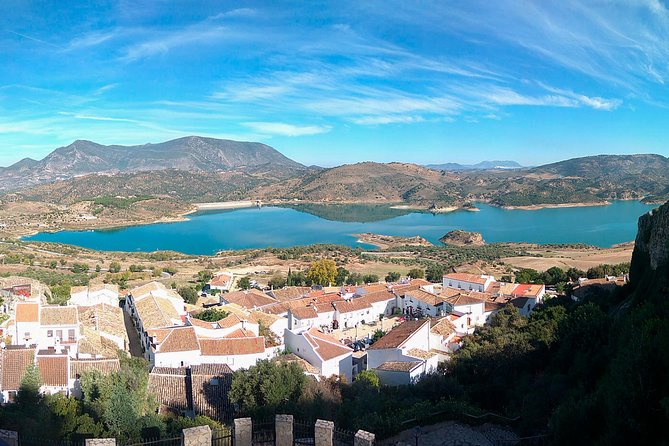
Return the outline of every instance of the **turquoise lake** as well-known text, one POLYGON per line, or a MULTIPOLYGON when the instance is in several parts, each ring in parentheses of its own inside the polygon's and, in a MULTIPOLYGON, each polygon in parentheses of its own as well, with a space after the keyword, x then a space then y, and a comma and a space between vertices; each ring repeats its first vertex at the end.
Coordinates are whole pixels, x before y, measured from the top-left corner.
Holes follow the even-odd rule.
POLYGON ((291 207, 268 207, 206 212, 191 215, 188 221, 172 223, 160 223, 108 230, 70 231, 36 234, 23 240, 65 243, 103 251, 140 251, 173 250, 195 255, 212 254, 221 250, 274 247, 284 247, 322 243, 340 244, 368 249, 373 247, 358 242, 354 234, 369 232, 388 235, 405 236, 419 235, 439 245, 439 238, 449 231, 456 229, 480 232, 487 242, 582 243, 604 247, 635 239, 638 217, 657 206, 631 201, 616 201, 607 206, 544 209, 536 210, 506 210, 478 203, 479 212, 458 211, 445 214, 436 214, 394 209, 382 206, 352 205, 299 205, 291 207))

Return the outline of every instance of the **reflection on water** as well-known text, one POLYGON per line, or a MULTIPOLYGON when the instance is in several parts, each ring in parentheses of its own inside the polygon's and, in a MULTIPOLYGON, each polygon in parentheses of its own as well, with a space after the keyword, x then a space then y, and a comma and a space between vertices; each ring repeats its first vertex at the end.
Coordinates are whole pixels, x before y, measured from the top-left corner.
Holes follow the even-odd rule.
POLYGON ((192 215, 188 221, 153 224, 108 230, 84 231, 63 231, 55 233, 41 233, 24 239, 65 243, 98 250, 139 251, 173 250, 191 254, 212 254, 220 250, 294 246, 321 243, 339 244, 370 249, 370 246, 358 243, 356 235, 365 232, 406 237, 420 235, 435 244, 440 244, 439 238, 453 229, 481 232, 486 242, 579 243, 601 246, 607 246, 635 239, 638 217, 654 207, 633 201, 617 201, 608 206, 544 209, 531 211, 502 209, 479 203, 480 212, 461 211, 444 214, 433 214, 393 208, 381 205, 294 205, 289 208, 267 207, 204 212, 192 215))

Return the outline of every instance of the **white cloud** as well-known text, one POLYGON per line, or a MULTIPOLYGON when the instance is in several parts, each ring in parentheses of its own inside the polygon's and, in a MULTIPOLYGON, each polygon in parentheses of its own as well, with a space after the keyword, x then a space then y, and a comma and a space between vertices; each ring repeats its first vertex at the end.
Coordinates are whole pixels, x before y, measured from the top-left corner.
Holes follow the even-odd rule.
POLYGON ((243 125, 257 132, 264 133, 272 135, 287 136, 293 137, 298 136, 313 135, 330 132, 331 128, 330 126, 318 126, 314 125, 308 126, 300 126, 283 123, 273 122, 245 122, 243 125))
POLYGON ((420 116, 410 116, 390 115, 385 116, 365 116, 353 119, 353 122, 360 125, 380 125, 389 124, 404 123, 402 124, 412 123, 423 122, 424 118, 420 116))

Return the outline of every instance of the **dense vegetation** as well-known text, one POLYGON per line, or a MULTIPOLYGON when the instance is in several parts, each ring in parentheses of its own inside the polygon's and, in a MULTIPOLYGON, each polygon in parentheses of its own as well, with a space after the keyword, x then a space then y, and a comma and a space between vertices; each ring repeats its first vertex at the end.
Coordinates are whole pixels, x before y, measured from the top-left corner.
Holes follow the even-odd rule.
POLYGON ((489 411, 517 421, 513 423, 522 435, 545 435, 546 442, 557 444, 651 444, 663 435, 668 416, 667 405, 669 390, 663 372, 669 364, 669 306, 665 301, 658 310, 650 301, 632 309, 626 317, 621 317, 621 304, 629 301, 630 286, 610 297, 594 298, 584 302, 574 302, 567 298, 553 299, 527 318, 521 317, 515 307, 507 306, 494 317, 489 325, 481 328, 469 338, 450 364, 413 387, 381 388, 369 377, 348 384, 329 380, 318 382, 302 379, 300 371, 268 363, 234 374, 231 399, 239 405, 240 413, 259 417, 279 411, 286 411, 301 417, 331 417, 342 427, 369 430, 384 438, 415 423, 424 423, 444 419, 462 419, 489 411), (260 376, 282 376, 268 388, 260 376))
POLYGON ((85 373, 81 379, 83 399, 79 400, 61 395, 43 396, 39 394, 40 374, 34 366, 29 368, 21 384, 16 403, 0 407, 0 418, 2 428, 18 431, 24 441, 42 441, 46 439, 77 440, 94 437, 116 437, 121 444, 134 443, 147 438, 154 439, 160 437, 178 437, 182 428, 206 424, 220 428, 219 423, 205 417, 187 418, 157 415, 157 404, 147 388, 148 378, 147 364, 144 360, 123 358, 121 362, 121 370, 105 377, 96 371, 85 373))

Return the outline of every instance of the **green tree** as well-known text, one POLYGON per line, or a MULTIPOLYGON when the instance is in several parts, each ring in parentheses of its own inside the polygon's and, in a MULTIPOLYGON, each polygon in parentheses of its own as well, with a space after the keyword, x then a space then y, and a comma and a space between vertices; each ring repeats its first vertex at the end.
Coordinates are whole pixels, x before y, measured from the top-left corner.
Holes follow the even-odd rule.
POLYGON ((108 269, 110 273, 116 273, 120 272, 121 268, 121 266, 119 262, 114 261, 110 263, 108 269))
POLYGON ((250 278, 247 276, 240 278, 237 283, 238 288, 242 289, 243 290, 247 290, 251 288, 250 278))
POLYGON ((196 290, 191 287, 185 286, 179 288, 177 292, 184 300, 186 302, 192 305, 196 305, 198 300, 198 294, 196 290))
POLYGON ((337 275, 337 267, 335 261, 328 259, 323 259, 312 262, 307 272, 307 279, 311 284, 318 285, 327 286, 335 282, 335 279, 337 275))
POLYGON ((230 314, 226 311, 213 308, 209 308, 202 311, 195 313, 191 313, 191 316, 197 319, 204 321, 211 322, 215 322, 225 318, 230 314))
POLYGON ((282 288, 286 285, 286 281, 280 272, 276 272, 269 281, 268 285, 274 289, 278 289, 282 288))
POLYGON ((375 274, 367 274, 362 277, 362 281, 367 284, 379 282, 379 276, 375 274))
POLYGON ((444 267, 440 264, 432 263, 426 270, 426 280, 433 282, 441 282, 445 271, 444 267))
POLYGON ((299 399, 306 381, 306 377, 300 367, 294 363, 280 363, 263 360, 248 369, 236 371, 233 376, 231 388, 229 394, 230 401, 238 406, 243 414, 258 415, 276 413, 277 410, 289 410, 294 407, 299 399))
POLYGON ((337 273, 335 277, 335 284, 338 286, 342 286, 346 282, 346 278, 349 276, 350 272, 346 269, 342 267, 338 267, 337 269, 337 273))
POLYGON ((202 270, 197 273, 197 281, 203 284, 205 284, 212 280, 213 276, 213 275, 212 271, 208 270, 202 270))
POLYGON ((398 272, 389 272, 385 278, 385 281, 388 282, 396 282, 400 280, 401 274, 398 272))
POLYGON ((374 371, 370 370, 362 370, 356 377, 353 384, 354 388, 361 389, 371 389, 378 390, 380 387, 380 380, 374 371))
POLYGON ((417 268, 413 268, 408 272, 408 276, 413 279, 425 278, 425 273, 423 269, 417 268))
POLYGON ((40 392, 40 388, 42 384, 41 377, 38 368, 33 364, 29 364, 26 369, 23 377, 21 380, 16 398, 16 402, 19 407, 31 410, 36 407, 42 400, 40 392))

